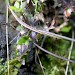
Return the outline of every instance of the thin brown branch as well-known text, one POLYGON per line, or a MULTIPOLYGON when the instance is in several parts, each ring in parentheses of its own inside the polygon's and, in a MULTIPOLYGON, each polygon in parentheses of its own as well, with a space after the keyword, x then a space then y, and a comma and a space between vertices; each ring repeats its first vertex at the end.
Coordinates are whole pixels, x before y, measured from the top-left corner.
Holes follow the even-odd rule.
POLYGON ((58 28, 57 26, 54 30, 57 32, 59 32, 63 27, 67 26, 68 22, 66 22, 62 23, 58 28))
POLYGON ((26 28, 35 32, 48 36, 53 37, 60 38, 68 40, 73 41, 75 42, 75 39, 74 39, 67 37, 63 36, 50 32, 42 30, 40 30, 28 25, 28 24, 25 23, 19 18, 17 16, 10 8, 10 4, 9 6, 9 10, 10 10, 12 14, 18 22, 26 28))
POLYGON ((34 42, 33 42, 35 46, 36 46, 41 50, 46 53, 57 58, 61 59, 65 61, 69 61, 70 62, 75 63, 75 61, 73 60, 68 59, 61 56, 59 56, 53 53, 48 51, 49 50, 46 50, 34 42))

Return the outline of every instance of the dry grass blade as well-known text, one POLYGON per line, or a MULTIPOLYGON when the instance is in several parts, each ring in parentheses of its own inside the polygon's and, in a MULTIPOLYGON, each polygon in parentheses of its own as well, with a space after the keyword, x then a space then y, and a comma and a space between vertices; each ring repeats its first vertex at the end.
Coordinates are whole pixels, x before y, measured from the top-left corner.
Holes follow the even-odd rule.
POLYGON ((68 61, 74 63, 75 63, 75 61, 73 60, 68 59, 57 55, 48 51, 49 50, 46 50, 34 42, 33 42, 35 46, 36 46, 41 50, 50 55, 63 60, 68 61))
POLYGON ((70 41, 74 41, 75 43, 75 39, 74 39, 67 37, 63 36, 50 32, 42 30, 37 29, 31 26, 30 26, 22 21, 20 18, 18 18, 16 14, 10 9, 10 4, 9 6, 9 10, 10 10, 12 14, 18 22, 26 28, 35 32, 48 36, 52 37, 65 39, 70 41))
MULTIPOLYGON (((9 49, 8 44, 9 46, 8 41, 8 26, 6 24, 6 38, 7 50, 7 59, 8 71, 8 75, 10 75, 9 72, 9 49)), ((8 23, 8 0, 6 0, 6 23, 8 23)))
MULTIPOLYGON (((72 51, 73 45, 74 42, 72 40, 71 45, 69 49, 69 54, 68 59, 70 60, 71 55, 72 51)), ((66 72, 65 70, 65 75, 67 75, 70 62, 68 61, 67 60, 66 72)), ((72 38, 74 38, 74 31, 72 31, 72 38)))

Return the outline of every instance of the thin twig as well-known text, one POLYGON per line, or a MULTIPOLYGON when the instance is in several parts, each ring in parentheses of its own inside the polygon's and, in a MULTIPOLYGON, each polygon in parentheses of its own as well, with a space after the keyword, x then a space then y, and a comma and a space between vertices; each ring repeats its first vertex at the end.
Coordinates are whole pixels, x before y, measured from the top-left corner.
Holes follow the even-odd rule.
POLYGON ((54 29, 57 33, 58 32, 64 27, 67 26, 68 22, 64 21, 66 22, 63 23, 59 26, 54 29))
POLYGON ((19 36, 20 32, 8 43, 10 44, 19 36))
POLYGON ((39 49, 48 54, 57 58, 67 61, 74 63, 75 63, 75 61, 73 60, 68 59, 61 56, 59 56, 53 53, 48 51, 49 50, 46 50, 34 42, 32 43, 39 48, 39 49))
POLYGON ((36 52, 40 65, 41 68, 44 75, 45 75, 45 73, 43 69, 43 67, 38 54, 37 49, 36 52))
MULTIPOLYGON (((75 39, 70 38, 56 34, 51 32, 40 30, 28 25, 28 24, 25 23, 19 18, 17 16, 10 8, 10 4, 9 7, 9 8, 12 14, 18 22, 26 28, 38 33, 52 37, 57 37, 62 38, 67 40, 74 41, 75 43, 75 39)), ((55 56, 55 54, 50 53, 46 51, 45 52, 47 53, 54 56, 64 60, 72 62, 75 62, 75 61, 69 60, 65 58, 61 57, 57 55, 55 56)))
POLYGON ((18 22, 26 28, 35 32, 45 35, 52 37, 60 38, 65 39, 70 41, 74 41, 75 43, 75 39, 74 39, 67 37, 63 36, 50 32, 38 29, 34 28, 35 27, 30 26, 22 21, 20 18, 18 18, 16 14, 10 9, 10 4, 9 6, 9 10, 10 10, 12 14, 18 22))
MULTIPOLYGON (((9 75, 9 53, 8 40, 8 26, 6 24, 6 37, 7 49, 7 57, 8 69, 8 75, 9 75)), ((6 0, 6 23, 8 23, 8 0, 6 0)))
MULTIPOLYGON (((71 55, 73 47, 74 42, 72 40, 71 45, 69 49, 69 54, 68 59, 70 60, 71 55)), ((67 75, 68 70, 70 62, 68 61, 67 60, 66 72, 65 70, 65 75, 67 75)), ((72 32, 72 37, 74 40, 74 29, 72 32)))

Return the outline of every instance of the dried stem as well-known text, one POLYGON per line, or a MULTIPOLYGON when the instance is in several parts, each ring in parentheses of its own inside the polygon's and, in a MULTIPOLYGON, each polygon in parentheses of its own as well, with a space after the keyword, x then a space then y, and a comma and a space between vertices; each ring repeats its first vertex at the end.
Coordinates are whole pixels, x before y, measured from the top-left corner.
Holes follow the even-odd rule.
POLYGON ((37 57, 39 61, 40 65, 41 68, 44 75, 45 75, 45 72, 44 72, 42 64, 38 54, 37 49, 36 51, 37 57))
MULTIPOLYGON (((7 57, 8 69, 8 75, 10 75, 9 72, 9 53, 8 40, 8 26, 6 24, 6 37, 7 49, 7 57)), ((6 23, 8 23, 8 0, 6 0, 6 23)))
POLYGON ((75 63, 75 61, 73 60, 68 59, 57 55, 53 53, 48 51, 49 50, 46 50, 34 42, 33 42, 35 46, 36 46, 41 50, 50 55, 63 60, 68 61, 74 63, 75 63))
POLYGON ((63 36, 50 32, 42 30, 40 30, 28 25, 28 24, 25 23, 19 18, 17 16, 10 8, 10 4, 9 6, 9 10, 10 10, 12 14, 18 22, 26 28, 35 32, 48 36, 52 37, 61 38, 71 41, 74 41, 75 43, 75 39, 74 39, 67 37, 63 36))
MULTIPOLYGON (((74 43, 72 40, 71 45, 69 49, 69 54, 68 59, 70 60, 71 55, 73 47, 73 43, 74 43)), ((66 72, 65 70, 65 75, 67 75, 70 62, 68 61, 67 60, 66 72)), ((74 38, 74 31, 72 31, 72 38, 74 38)))

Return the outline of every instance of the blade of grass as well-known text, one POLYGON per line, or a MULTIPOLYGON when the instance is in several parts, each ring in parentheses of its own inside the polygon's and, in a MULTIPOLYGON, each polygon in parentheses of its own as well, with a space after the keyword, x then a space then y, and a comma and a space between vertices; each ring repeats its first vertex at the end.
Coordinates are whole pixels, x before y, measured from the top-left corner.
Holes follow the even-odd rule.
MULTIPOLYGON (((69 49, 69 53, 68 58, 70 60, 71 55, 73 47, 73 43, 74 43, 72 40, 71 45, 69 49)), ((66 72, 65 70, 65 75, 67 75, 70 62, 68 61, 67 60, 66 72)), ((72 37, 74 40, 74 31, 72 31, 72 37)))
MULTIPOLYGON (((9 53, 8 40, 8 26, 6 24, 6 38, 7 50, 7 59, 8 71, 8 75, 10 75, 9 72, 9 53)), ((6 0, 6 23, 8 23, 8 0, 6 0)))

